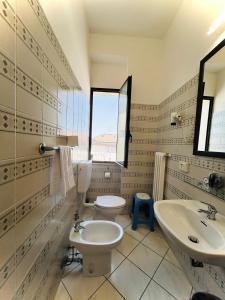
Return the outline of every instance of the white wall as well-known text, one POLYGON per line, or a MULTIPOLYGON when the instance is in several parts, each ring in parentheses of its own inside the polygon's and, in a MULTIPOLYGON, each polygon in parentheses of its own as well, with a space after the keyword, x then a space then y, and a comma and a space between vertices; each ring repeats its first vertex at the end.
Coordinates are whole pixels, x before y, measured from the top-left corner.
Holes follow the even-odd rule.
POLYGON ((125 64, 120 64, 92 62, 91 65, 91 85, 92 87, 109 88, 120 88, 123 83, 126 79, 128 75, 127 69, 127 65, 125 64))
MULTIPOLYGON (((90 55, 93 56, 103 57, 108 56, 121 56, 127 59, 127 75, 133 75, 132 100, 133 103, 144 103, 142 104, 153 103, 157 104, 161 101, 159 96, 161 87, 160 82, 162 50, 162 41, 158 39, 154 39, 113 35, 95 34, 90 34, 90 55)), ((94 76, 92 76, 93 83, 95 79, 94 76)), ((102 73, 102 78, 104 78, 104 73, 102 73)))
POLYGON ((83 5, 82 0, 62 0, 64 1, 58 0, 54 1, 54 6, 51 0, 40 0, 40 3, 45 12, 50 23, 59 41, 79 83, 82 88, 86 93, 89 97, 90 80, 89 67, 88 40, 88 28, 87 24, 83 5))
POLYGON ((184 0, 181 5, 177 14, 169 29, 167 34, 164 39, 163 69, 162 70, 163 77, 161 95, 162 100, 167 97, 188 80, 198 73, 200 60, 214 47, 217 39, 221 33, 221 30, 217 30, 214 34, 208 35, 207 33, 212 23, 224 8, 225 0, 184 0))

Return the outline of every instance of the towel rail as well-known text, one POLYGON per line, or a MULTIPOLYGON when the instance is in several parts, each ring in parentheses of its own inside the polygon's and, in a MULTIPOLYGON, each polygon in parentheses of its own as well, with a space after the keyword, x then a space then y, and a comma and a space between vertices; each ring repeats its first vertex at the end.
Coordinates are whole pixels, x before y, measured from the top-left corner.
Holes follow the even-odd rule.
POLYGON ((47 146, 43 143, 40 143, 39 146, 39 152, 41 155, 45 154, 46 151, 52 151, 57 150, 55 151, 59 150, 59 147, 57 146, 47 146))

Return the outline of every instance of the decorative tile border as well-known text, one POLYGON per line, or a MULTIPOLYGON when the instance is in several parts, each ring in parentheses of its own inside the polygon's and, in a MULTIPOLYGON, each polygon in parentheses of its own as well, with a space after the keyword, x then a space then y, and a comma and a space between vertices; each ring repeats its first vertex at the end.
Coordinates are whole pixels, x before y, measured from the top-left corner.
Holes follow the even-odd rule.
POLYGON ((21 203, 12 208, 8 211, 0 216, 0 237, 1 237, 5 234, 13 227, 32 211, 35 208, 48 197, 49 193, 49 186, 46 186, 36 193, 21 203))
POLYGON ((16 254, 11 256, 8 260, 3 266, 0 270, 0 287, 2 287, 12 274, 15 270, 17 266, 21 263, 25 256, 32 247, 41 234, 47 227, 49 223, 51 218, 52 212, 50 211, 47 216, 45 216, 38 226, 37 226, 21 245, 17 248, 15 252, 16 254))
POLYGON ((4 111, 0 109, 0 131, 14 132, 33 135, 40 135, 51 136, 55 137, 57 132, 57 128, 46 123, 37 121, 30 119, 18 115, 17 114, 15 118, 15 114, 4 111))
POLYGON ((123 189, 130 189, 143 190, 147 190, 151 191, 152 185, 153 184, 149 184, 135 183, 123 183, 121 184, 123 189))
POLYGON ((225 200, 225 192, 224 188, 222 189, 217 190, 213 188, 211 188, 207 185, 204 184, 202 180, 197 179, 175 170, 170 168, 167 168, 167 174, 181 181, 189 184, 201 190, 201 191, 206 192, 210 194, 223 200, 225 200))
POLYGON ((27 0, 37 17, 41 25, 53 46, 59 57, 66 69, 72 77, 75 82, 76 82, 74 74, 60 45, 60 44, 53 31, 50 24, 49 23, 41 6, 38 1, 39 0, 27 0))
POLYGON ((147 111, 151 110, 152 112, 152 110, 157 111, 159 110, 159 105, 151 105, 141 104, 137 104, 133 103, 135 104, 131 104, 131 110, 142 110, 146 111, 147 109, 147 111))
MULTIPOLYGON (((58 228, 57 227, 51 238, 45 245, 37 258, 26 276, 21 284, 12 300, 22 300, 24 295, 29 287, 35 276, 39 270, 41 266, 45 263, 47 256, 49 253, 56 237, 57 237, 58 228)), ((65 200, 66 199, 61 199, 56 205, 49 213, 49 223, 51 219, 52 219, 62 206, 65 200)))
POLYGON ((50 167, 51 160, 51 156, 45 156, 47 157, 33 158, 35 159, 26 160, 14 163, 6 164, 0 166, 0 185, 12 181, 16 178, 20 178, 24 176, 29 175, 33 173, 50 167))
POLYGON ((149 178, 153 178, 154 174, 154 173, 139 172, 135 172, 125 171, 122 173, 123 178, 130 177, 137 177, 142 178, 140 177, 149 178))
POLYGON ((212 158, 207 157, 191 156, 179 155, 175 154, 171 154, 171 157, 169 157, 170 160, 177 161, 184 161, 189 163, 194 166, 196 166, 202 168, 209 169, 210 171, 214 170, 213 171, 225 173, 225 162, 221 160, 216 160, 212 158))
POLYGON ((132 113, 131 115, 131 119, 130 117, 131 122, 137 121, 146 122, 156 122, 158 121, 158 117, 156 116, 151 116, 153 117, 149 116, 140 116, 142 115, 138 116, 132 116, 132 113))
POLYGON ((0 166, 0 185, 4 184, 8 182, 12 181, 16 178, 18 179, 24 176, 29 175, 33 173, 41 170, 50 167, 51 160, 51 156, 45 156, 47 157, 43 157, 34 159, 26 160, 14 163, 6 164, 0 166))
POLYGON ((191 199, 190 195, 187 194, 182 191, 173 185, 168 182, 166 182, 165 186, 165 190, 167 189, 171 191, 171 192, 177 196, 178 196, 179 199, 191 199))
POLYGON ((133 161, 129 161, 128 164, 129 167, 137 167, 135 166, 144 167, 154 167, 154 161, 149 162, 133 161))
POLYGON ((29 93, 33 96, 44 102, 56 110, 58 109, 58 102, 60 103, 59 105, 61 108, 61 104, 60 101, 56 99, 56 97, 51 94, 45 89, 38 82, 33 79, 20 68, 19 67, 15 68, 15 64, 7 57, 2 53, 0 51, 0 74, 2 75, 13 82, 15 82, 15 77, 17 85, 29 93))
POLYGON ((56 69, 41 47, 32 35, 28 28, 25 25, 22 21, 16 14, 13 9, 10 5, 7 0, 1 0, 1 4, 2 10, 0 10, 0 14, 3 18, 10 26, 15 32, 15 27, 16 27, 16 33, 18 36, 22 41, 35 56, 48 72, 59 85, 63 88, 67 89, 68 87, 58 71, 56 69), (15 26, 15 22, 16 22, 16 26, 15 26))
POLYGON ((114 193, 117 191, 117 193, 120 193, 120 187, 118 187, 118 189, 113 188, 109 187, 104 188, 104 187, 99 188, 101 187, 94 188, 90 187, 92 188, 89 188, 88 193, 106 193, 104 194, 111 193, 109 194, 114 193))
MULTIPOLYGON (((159 107, 160 109, 165 108, 165 106, 169 104, 177 98, 182 95, 188 91, 192 88, 195 87, 197 89, 198 81, 199 76, 197 75, 196 75, 188 81, 175 92, 167 98, 162 102, 160 103, 159 107)), ((197 93, 197 91, 196 90, 196 95, 197 93)))
POLYGON ((156 151, 141 150, 129 150, 129 155, 136 155, 151 156, 154 160, 155 152, 156 151))

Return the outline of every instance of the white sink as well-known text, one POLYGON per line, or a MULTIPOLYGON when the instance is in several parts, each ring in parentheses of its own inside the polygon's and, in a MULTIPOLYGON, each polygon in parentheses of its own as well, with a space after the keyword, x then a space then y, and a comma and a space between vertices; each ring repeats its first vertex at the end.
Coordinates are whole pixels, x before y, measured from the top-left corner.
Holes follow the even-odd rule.
POLYGON ((158 221, 168 239, 177 246, 181 248, 193 258, 202 262, 223 266, 225 266, 225 217, 217 213, 216 216, 216 220, 211 220, 207 219, 206 214, 198 212, 198 209, 207 209, 207 206, 199 201, 191 200, 183 200, 179 199, 177 200, 165 200, 159 201, 154 204, 155 214, 158 221), (197 244, 189 239, 190 236, 197 239, 197 244))

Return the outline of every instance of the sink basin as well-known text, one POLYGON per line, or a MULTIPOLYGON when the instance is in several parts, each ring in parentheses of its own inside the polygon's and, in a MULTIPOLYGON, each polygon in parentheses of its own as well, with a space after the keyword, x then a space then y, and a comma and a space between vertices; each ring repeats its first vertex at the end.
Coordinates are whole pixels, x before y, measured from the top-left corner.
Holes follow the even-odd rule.
POLYGON ((211 220, 207 219, 206 214, 198 212, 198 209, 207 209, 207 206, 199 201, 191 200, 183 200, 180 199, 176 200, 165 200, 159 201, 154 204, 155 214, 158 221, 169 241, 185 251, 190 257, 203 262, 216 265, 225 266, 225 217, 219 214, 216 214, 216 220, 211 220))

